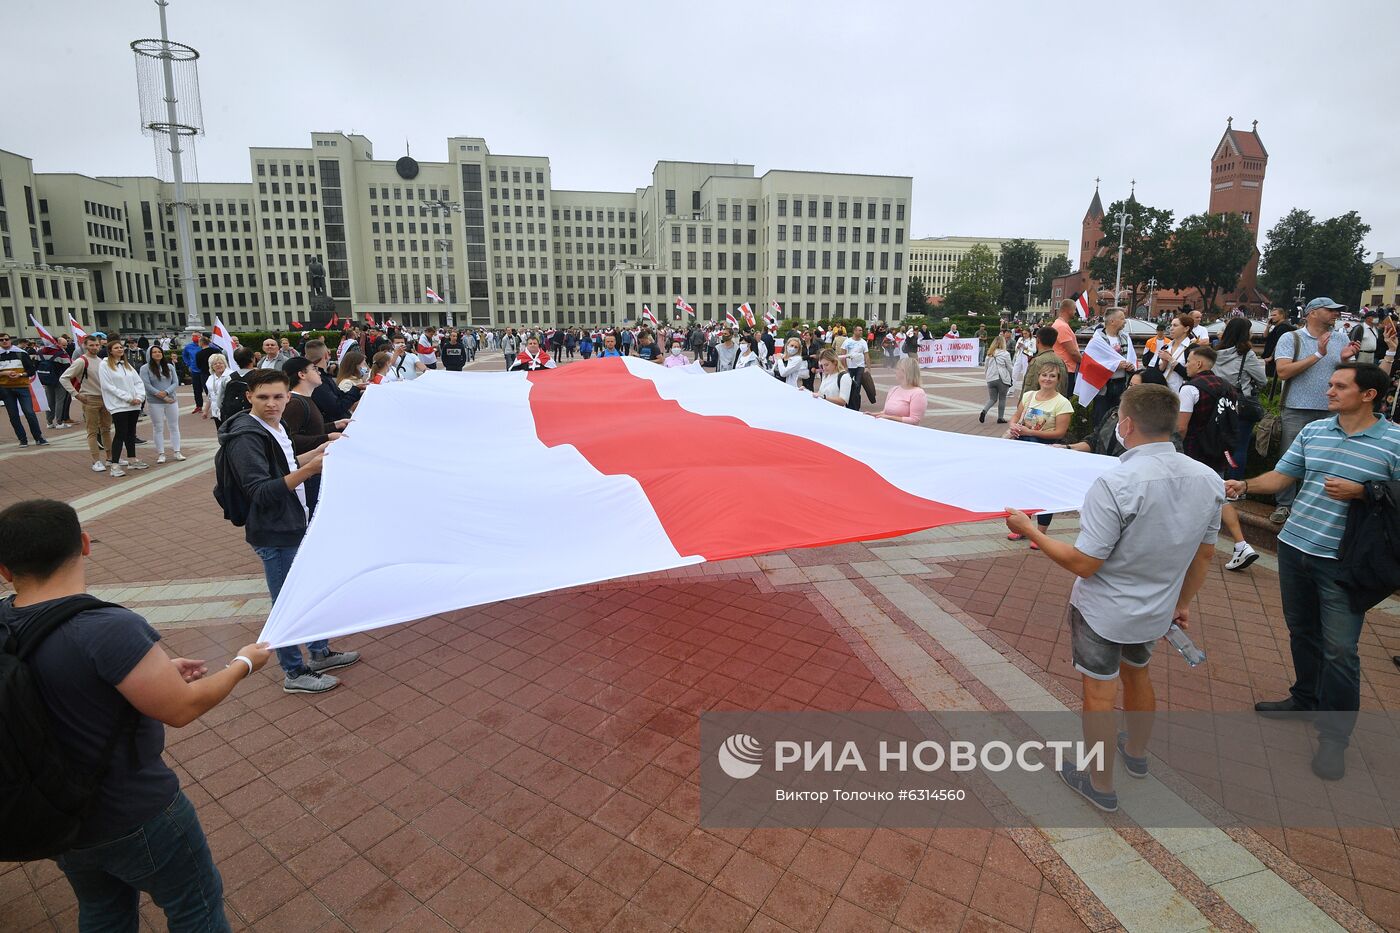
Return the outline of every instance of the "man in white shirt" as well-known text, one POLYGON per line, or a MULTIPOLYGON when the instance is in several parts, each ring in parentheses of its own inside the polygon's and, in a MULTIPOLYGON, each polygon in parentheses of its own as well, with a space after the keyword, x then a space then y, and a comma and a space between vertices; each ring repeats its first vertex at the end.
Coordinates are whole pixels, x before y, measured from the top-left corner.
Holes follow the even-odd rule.
MULTIPOLYGON (((219 430, 220 456, 237 481, 238 490, 222 489, 220 503, 242 501, 246 508, 244 536, 263 564, 265 577, 272 600, 276 601, 309 524, 310 513, 315 507, 314 494, 309 498, 305 482, 321 473, 324 453, 330 441, 297 457, 280 418, 290 398, 289 377, 281 370, 256 370, 249 376, 246 397, 249 409, 224 421, 219 430)), ((324 640, 308 644, 309 657, 304 659, 300 645, 275 649, 284 674, 285 693, 321 693, 336 687, 339 680, 326 672, 351 665, 360 659, 356 651, 336 651, 324 640)))
POLYGON ((847 406, 857 411, 861 411, 861 397, 862 379, 866 366, 866 358, 868 351, 868 345, 863 336, 864 332, 860 325, 856 325, 851 335, 840 346, 840 357, 844 362, 851 376, 851 399, 847 406))
POLYGON ((1197 345, 1207 346, 1211 343, 1208 331, 1202 324, 1202 311, 1199 309, 1192 309, 1190 313, 1192 318, 1193 324, 1191 331, 1191 337, 1197 345))
POLYGON ((402 381, 411 381, 427 369, 416 353, 410 354, 407 349, 407 339, 401 335, 396 335, 393 339, 392 350, 393 358, 384 375, 383 382, 402 381))

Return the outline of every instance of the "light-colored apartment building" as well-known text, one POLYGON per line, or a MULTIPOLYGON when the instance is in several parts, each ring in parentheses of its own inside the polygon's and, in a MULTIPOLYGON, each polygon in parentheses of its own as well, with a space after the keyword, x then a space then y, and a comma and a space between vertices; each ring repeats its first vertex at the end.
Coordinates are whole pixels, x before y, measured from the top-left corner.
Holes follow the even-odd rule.
POLYGON ((27 158, 0 158, 0 189, 22 212, 26 190, 34 205, 36 224, 15 225, 14 241, 33 265, 58 264, 85 271, 96 327, 127 332, 181 329, 185 317, 181 270, 195 277, 200 315, 208 326, 217 315, 232 329, 289 329, 292 322, 320 326, 330 314, 422 325, 520 326, 601 324, 639 319, 645 304, 661 319, 680 320, 675 298, 684 296, 702 320, 717 320, 745 301, 760 315, 775 300, 789 317, 898 318, 905 289, 912 182, 909 177, 774 170, 757 177, 753 165, 661 161, 644 187, 625 192, 554 189, 548 157, 492 153, 481 137, 450 137, 445 162, 420 162, 410 157, 376 160, 370 139, 353 134, 313 132, 308 148, 250 148, 250 182, 191 184, 192 256, 183 257, 177 243, 171 186, 154 178, 34 174, 27 158), (321 259, 331 311, 313 314, 310 263, 321 259))
POLYGON ((1370 286, 1362 294, 1357 303, 1357 307, 1368 307, 1372 308, 1400 306, 1400 260, 1385 257, 1384 253, 1378 251, 1372 265, 1370 286))
MULTIPOLYGON (((47 253, 46 245, 51 229, 29 159, 0 149, 0 327, 15 335, 34 336, 31 318, 50 330, 67 330, 70 316, 86 329, 91 329, 95 324, 88 271, 84 268, 61 264, 47 253)), ((108 234, 111 218, 102 217, 103 235, 108 234)), ((100 220, 94 216, 90 221, 95 224, 100 220)))
MULTIPOLYGON (((999 260, 1001 246, 1015 238, 1003 237, 982 237, 945 236, 911 239, 909 249, 909 276, 920 278, 928 296, 943 296, 958 263, 973 246, 984 243, 999 260)), ((1069 241, 1056 239, 1030 239, 1042 256, 1037 272, 1053 256, 1068 257, 1069 241)))

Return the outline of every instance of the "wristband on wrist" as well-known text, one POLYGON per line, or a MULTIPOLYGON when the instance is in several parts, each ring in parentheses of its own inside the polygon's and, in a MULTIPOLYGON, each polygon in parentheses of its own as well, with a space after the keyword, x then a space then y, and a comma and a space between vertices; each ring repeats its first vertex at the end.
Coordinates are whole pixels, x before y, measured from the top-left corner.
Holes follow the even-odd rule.
POLYGON ((1314 353, 1315 358, 1322 359, 1326 356, 1322 352, 1318 351, 1314 353))
POLYGON ((230 663, 230 667, 235 662, 243 662, 247 667, 247 676, 251 676, 254 671, 254 667, 251 661, 248 657, 242 655, 238 655, 230 663))

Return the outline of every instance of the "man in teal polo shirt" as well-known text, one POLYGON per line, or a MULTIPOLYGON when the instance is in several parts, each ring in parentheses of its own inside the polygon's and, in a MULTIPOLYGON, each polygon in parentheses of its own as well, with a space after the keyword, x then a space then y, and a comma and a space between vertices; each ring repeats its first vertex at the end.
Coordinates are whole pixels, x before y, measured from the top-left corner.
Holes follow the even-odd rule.
POLYGON ((1227 480, 1226 495, 1233 498, 1249 492, 1274 493, 1301 479, 1292 510, 1279 535, 1278 568, 1283 609, 1290 636, 1295 681, 1286 699, 1255 703, 1256 710, 1265 714, 1321 712, 1351 714, 1322 716, 1318 721, 1319 745, 1311 766, 1319 777, 1335 781, 1345 774, 1344 754, 1359 706, 1360 665, 1357 644, 1365 613, 1351 610, 1347 591, 1338 584, 1338 549, 1345 529, 1350 500, 1361 498, 1365 481, 1400 481, 1400 428, 1374 411, 1389 382, 1387 374, 1374 364, 1350 362, 1338 364, 1325 391, 1330 417, 1305 425, 1272 471, 1250 480, 1227 480))

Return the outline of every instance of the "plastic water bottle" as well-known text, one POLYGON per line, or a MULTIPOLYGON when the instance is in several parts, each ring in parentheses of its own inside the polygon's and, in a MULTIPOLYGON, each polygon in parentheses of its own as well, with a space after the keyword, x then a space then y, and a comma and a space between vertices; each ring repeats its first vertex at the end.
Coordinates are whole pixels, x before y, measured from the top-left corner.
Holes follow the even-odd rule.
POLYGON ((1172 623, 1165 636, 1166 640, 1176 649, 1191 667, 1195 667, 1207 660, 1205 652, 1196 645, 1185 631, 1176 624, 1172 623))

